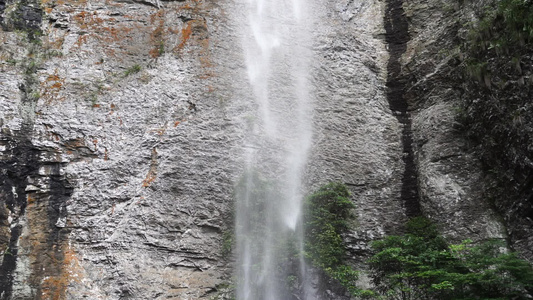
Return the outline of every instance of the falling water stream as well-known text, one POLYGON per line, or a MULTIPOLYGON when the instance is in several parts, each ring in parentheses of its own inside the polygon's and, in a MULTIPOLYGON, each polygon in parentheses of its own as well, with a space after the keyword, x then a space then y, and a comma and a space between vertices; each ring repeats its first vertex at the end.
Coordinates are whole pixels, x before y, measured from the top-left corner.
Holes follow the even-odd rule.
POLYGON ((314 299, 309 291, 302 253, 303 243, 303 230, 301 224, 302 198, 302 179, 312 138, 312 99, 308 83, 309 61, 311 57, 310 42, 310 27, 306 17, 306 3, 301 0, 247 0, 246 5, 248 18, 242 43, 246 62, 246 67, 254 101, 245 143, 246 161, 246 170, 237 189, 236 226, 238 277, 237 300, 263 300, 314 299))

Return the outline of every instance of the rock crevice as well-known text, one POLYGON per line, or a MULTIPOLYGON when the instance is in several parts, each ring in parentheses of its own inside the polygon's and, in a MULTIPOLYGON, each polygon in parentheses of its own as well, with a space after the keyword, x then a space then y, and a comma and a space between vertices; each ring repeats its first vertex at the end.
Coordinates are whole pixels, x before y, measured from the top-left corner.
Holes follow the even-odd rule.
POLYGON ((402 72, 402 67, 400 61, 401 57, 405 53, 409 39, 408 22, 403 7, 403 0, 389 0, 386 2, 384 26, 386 32, 385 39, 388 45, 389 57, 387 65, 387 97, 389 104, 391 110, 403 127, 401 139, 403 150, 403 154, 402 158, 404 165, 404 170, 402 180, 401 199, 405 208, 405 214, 409 217, 413 217, 420 214, 420 204, 417 169, 414 159, 411 116, 408 103, 404 96, 407 78, 402 72))

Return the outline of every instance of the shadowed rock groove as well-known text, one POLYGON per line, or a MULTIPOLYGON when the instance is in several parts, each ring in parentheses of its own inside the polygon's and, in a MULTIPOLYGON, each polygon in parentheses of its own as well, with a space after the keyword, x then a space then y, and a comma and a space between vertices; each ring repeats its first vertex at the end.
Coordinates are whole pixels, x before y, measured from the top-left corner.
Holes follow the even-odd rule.
POLYGON ((385 39, 388 45, 388 49, 390 57, 387 66, 387 97, 390 108, 398 120, 403 125, 402 136, 403 154, 402 159, 405 166, 402 181, 401 199, 405 207, 405 212, 408 217, 413 217, 421 214, 420 206, 417 170, 414 161, 413 144, 409 106, 404 97, 406 78, 402 76, 401 69, 400 58, 406 50, 406 45, 409 40, 408 23, 402 6, 404 0, 387 0, 384 23, 386 32, 385 39))

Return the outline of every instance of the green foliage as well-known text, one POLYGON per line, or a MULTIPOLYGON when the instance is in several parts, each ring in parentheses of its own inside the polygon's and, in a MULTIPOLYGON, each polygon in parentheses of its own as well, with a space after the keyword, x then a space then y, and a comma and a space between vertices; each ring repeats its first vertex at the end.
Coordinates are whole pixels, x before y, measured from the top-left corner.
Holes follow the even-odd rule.
POLYGON ((55 49, 47 49, 43 54, 44 58, 49 59, 55 57, 62 57, 63 55, 64 54, 60 51, 55 49))
POLYGON ((142 68, 139 64, 135 64, 129 68, 124 72, 123 77, 127 77, 133 74, 140 72, 142 68))
POLYGON ((10 65, 15 66, 17 64, 17 60, 16 60, 12 58, 8 58, 10 59, 6 59, 6 62, 10 65))
POLYGON ((345 264, 345 257, 346 249, 341 235, 348 229, 348 220, 352 217, 351 210, 355 207, 349 198, 350 194, 345 185, 338 183, 331 183, 322 187, 306 199, 305 206, 304 224, 305 232, 305 245, 306 257, 311 261, 312 265, 320 269, 329 277, 337 281, 353 295, 357 295, 362 292, 354 285, 358 277, 358 272, 351 267, 345 264))
POLYGON ((161 40, 160 42, 159 40, 158 52, 159 56, 163 55, 165 51, 165 45, 163 40, 161 40))
MULTIPOLYGON (((490 4, 478 17, 479 21, 474 23, 463 45, 462 69, 465 80, 462 84, 462 104, 461 113, 457 115, 456 120, 469 139, 469 145, 483 164, 486 171, 484 195, 503 213, 513 206, 523 207, 519 213, 514 215, 510 222, 510 226, 516 228, 513 222, 521 222, 519 216, 526 217, 533 211, 533 202, 526 191, 530 189, 533 176, 533 150, 527 146, 533 144, 533 82, 531 56, 533 49, 533 0, 501 0, 485 2, 490 4)), ((518 240, 529 237, 527 230, 513 230, 513 237, 518 240)))
POLYGON ((40 93, 37 91, 35 91, 30 95, 31 99, 31 100, 36 101, 40 98, 40 93))
POLYGON ((350 216, 350 210, 354 207, 353 203, 349 200, 349 193, 347 189, 344 185, 337 183, 331 183, 320 188, 318 191, 307 198, 305 203, 306 207, 304 220, 304 224, 306 237, 306 251, 311 260, 314 265, 323 269, 334 268, 341 266, 344 262, 345 250, 341 234, 345 232, 347 228, 347 221, 350 216))
POLYGON ((216 285, 214 291, 213 290, 214 295, 210 296, 209 300, 234 300, 236 299, 235 294, 235 285, 231 282, 227 282, 220 284, 216 285))
POLYGON ((372 272, 373 279, 379 293, 389 299, 528 299, 527 290, 533 288, 533 270, 527 262, 518 258, 514 253, 504 253, 503 243, 499 241, 491 241, 476 246, 470 241, 465 241, 460 244, 448 246, 435 228, 426 218, 415 218, 409 222, 407 228, 408 232, 402 236, 390 236, 381 241, 374 242, 372 246, 376 253, 369 261, 372 272))
POLYGON ((518 42, 522 43, 526 42, 530 42, 533 37, 533 2, 528 0, 502 0, 499 4, 499 12, 503 17, 505 30, 510 35, 506 38, 510 42, 518 42))
POLYGON ((493 7, 487 7, 482 17, 475 27, 471 29, 468 40, 469 51, 480 53, 492 49, 499 54, 510 51, 518 45, 524 45, 533 41, 533 2, 521 0, 501 0, 493 7))
POLYGON ((479 82, 485 82, 486 80, 487 75, 489 75, 487 69, 487 63, 485 62, 478 62, 474 60, 471 62, 467 62, 466 65, 466 74, 471 78, 479 82))
POLYGON ((32 75, 36 73, 38 67, 38 63, 35 60, 31 59, 27 64, 25 67, 25 75, 32 75))

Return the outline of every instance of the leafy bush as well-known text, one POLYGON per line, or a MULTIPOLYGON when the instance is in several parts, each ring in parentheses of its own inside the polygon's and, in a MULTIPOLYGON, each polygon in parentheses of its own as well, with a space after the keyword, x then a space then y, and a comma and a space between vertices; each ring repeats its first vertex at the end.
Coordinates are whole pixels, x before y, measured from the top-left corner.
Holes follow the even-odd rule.
POLYGON ((304 221, 304 225, 306 236, 306 250, 314 265, 324 269, 338 267, 344 263, 345 250, 341 234, 347 230, 347 220, 350 215, 350 211, 353 207, 353 203, 349 199, 349 193, 347 189, 344 185, 336 183, 331 183, 322 187, 316 192, 307 198, 305 203, 306 207, 304 221))
POLYGON ((305 230, 305 245, 306 257, 311 261, 312 265, 320 269, 330 278, 335 280, 348 290, 352 294, 357 295, 362 292, 354 285, 359 273, 345 263, 346 248, 341 235, 348 230, 348 220, 352 217, 351 210, 355 207, 349 198, 350 194, 345 185, 338 183, 330 183, 320 188, 306 199, 305 204, 304 226, 305 230))
POLYGON ((531 290, 533 286, 533 270, 527 262, 518 258, 514 253, 503 253, 503 243, 499 241, 491 241, 476 246, 470 241, 448 246, 432 224, 425 218, 419 217, 411 220, 408 224, 408 233, 402 236, 390 236, 381 241, 374 242, 372 246, 377 252, 369 261, 372 272, 373 280, 377 287, 378 293, 390 299, 529 299, 531 290))

